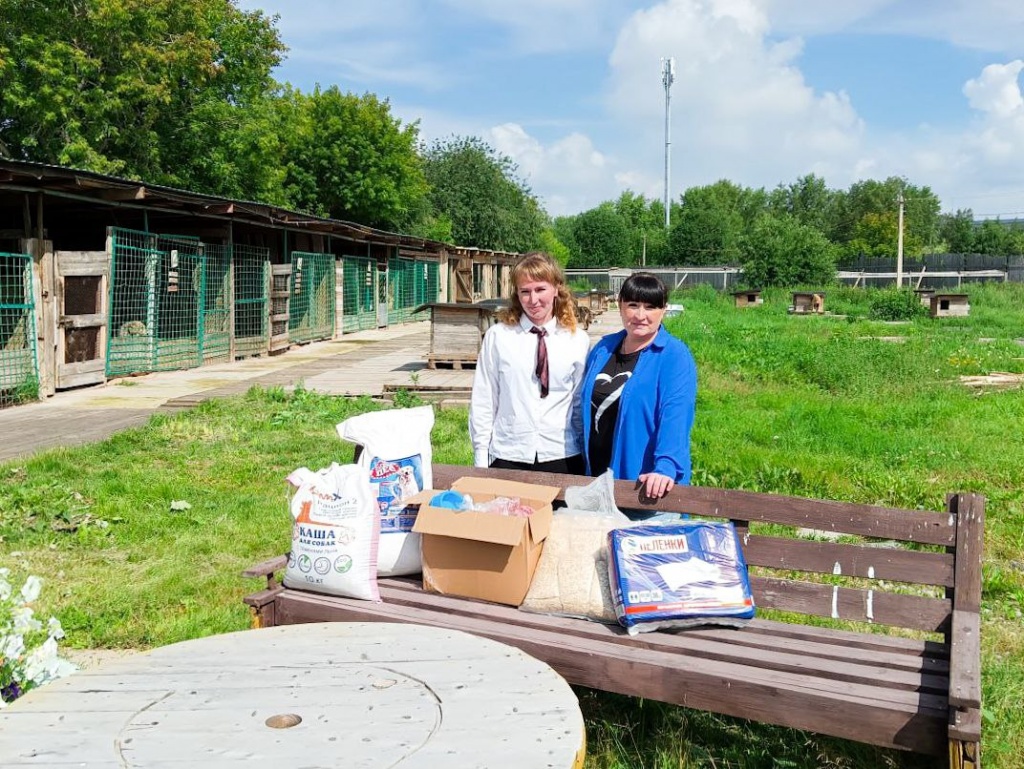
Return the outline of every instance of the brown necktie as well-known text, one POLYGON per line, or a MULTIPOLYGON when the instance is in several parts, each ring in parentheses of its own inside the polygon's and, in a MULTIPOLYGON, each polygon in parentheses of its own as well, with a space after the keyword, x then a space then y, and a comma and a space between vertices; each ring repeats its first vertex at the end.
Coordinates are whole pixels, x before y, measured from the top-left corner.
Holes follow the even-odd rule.
POLYGON ((531 333, 536 334, 538 338, 535 372, 540 382, 540 390, 541 398, 546 398, 549 392, 549 378, 547 349, 545 339, 547 333, 546 329, 535 327, 531 328, 531 333))

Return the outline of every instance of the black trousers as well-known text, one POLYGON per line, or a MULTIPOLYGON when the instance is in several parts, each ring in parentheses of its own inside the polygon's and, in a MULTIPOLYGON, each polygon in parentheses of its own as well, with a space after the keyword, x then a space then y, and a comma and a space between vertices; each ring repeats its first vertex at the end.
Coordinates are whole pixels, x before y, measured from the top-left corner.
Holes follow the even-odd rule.
POLYGON ((490 467, 500 469, 532 470, 575 475, 585 475, 585 463, 581 453, 573 456, 560 459, 541 462, 536 460, 532 463, 511 461, 497 458, 491 462, 490 467))

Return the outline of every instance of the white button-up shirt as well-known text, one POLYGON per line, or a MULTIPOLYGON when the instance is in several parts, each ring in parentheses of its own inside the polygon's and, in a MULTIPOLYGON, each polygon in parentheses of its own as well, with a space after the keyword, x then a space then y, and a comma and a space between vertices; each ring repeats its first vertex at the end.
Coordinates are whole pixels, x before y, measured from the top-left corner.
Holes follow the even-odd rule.
POLYGON ((534 325, 524 313, 518 325, 497 323, 489 328, 483 339, 474 378, 470 405, 469 428, 476 467, 487 467, 494 457, 517 462, 551 461, 579 454, 582 449, 580 438, 582 427, 579 405, 580 390, 589 344, 589 335, 579 327, 574 333, 561 326, 553 319, 545 324, 549 372, 549 395, 545 398, 540 398, 540 384, 535 372, 539 336, 530 332, 534 325))

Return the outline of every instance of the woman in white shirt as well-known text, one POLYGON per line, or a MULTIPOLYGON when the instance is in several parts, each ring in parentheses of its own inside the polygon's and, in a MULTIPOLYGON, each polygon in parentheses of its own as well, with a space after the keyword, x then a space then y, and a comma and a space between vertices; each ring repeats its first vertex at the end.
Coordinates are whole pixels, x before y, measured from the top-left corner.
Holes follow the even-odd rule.
POLYGON ((582 431, 579 405, 579 388, 589 347, 589 335, 577 326, 573 300, 558 264, 547 254, 536 252, 526 255, 512 267, 511 278, 515 289, 508 308, 499 313, 499 321, 485 333, 478 359, 471 397, 469 423, 475 466, 583 474, 585 467, 579 437, 582 431))

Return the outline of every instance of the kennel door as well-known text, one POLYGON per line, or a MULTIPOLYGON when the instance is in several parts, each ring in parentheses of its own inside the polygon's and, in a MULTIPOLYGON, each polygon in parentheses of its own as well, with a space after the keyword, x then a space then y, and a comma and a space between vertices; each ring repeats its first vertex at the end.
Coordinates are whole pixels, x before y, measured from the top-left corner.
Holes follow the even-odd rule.
POLYGON ((56 359, 56 390, 104 382, 107 340, 110 257, 107 252, 59 252, 55 254, 57 304, 59 310, 56 359))

